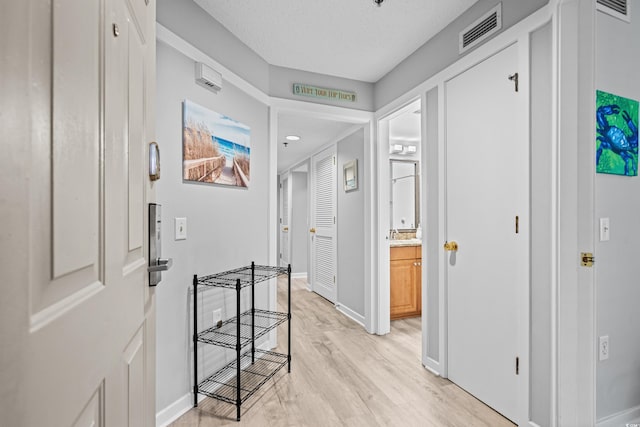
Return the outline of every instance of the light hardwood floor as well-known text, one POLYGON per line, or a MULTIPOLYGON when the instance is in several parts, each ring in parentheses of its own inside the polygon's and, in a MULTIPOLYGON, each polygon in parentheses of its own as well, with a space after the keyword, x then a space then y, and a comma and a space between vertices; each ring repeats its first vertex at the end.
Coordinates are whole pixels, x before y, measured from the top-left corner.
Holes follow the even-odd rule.
MULTIPOLYGON (((360 326, 335 310, 332 304, 316 294, 306 290, 306 283, 294 279, 292 287, 292 372, 287 375, 285 367, 257 393, 243 405, 241 422, 235 422, 235 406, 207 398, 196 408, 191 410, 173 423, 173 427, 266 426, 440 426, 465 427, 474 426, 499 427, 513 424, 449 381, 433 375, 421 365, 421 327, 419 318, 392 321, 392 332, 385 336, 370 335, 360 326)), ((286 352, 286 329, 281 328, 279 335, 282 344, 280 350, 286 352)), ((286 302, 285 286, 279 286, 279 302, 286 302)))

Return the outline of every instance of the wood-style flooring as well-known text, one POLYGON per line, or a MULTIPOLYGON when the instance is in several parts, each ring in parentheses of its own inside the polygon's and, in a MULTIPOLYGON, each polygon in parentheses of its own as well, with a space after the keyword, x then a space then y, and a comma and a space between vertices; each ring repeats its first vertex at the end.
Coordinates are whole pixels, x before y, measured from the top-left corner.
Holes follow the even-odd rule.
MULTIPOLYGON (((390 426, 513 427, 512 423, 452 383, 429 372, 421 364, 421 329, 420 318, 393 321, 391 334, 383 336, 370 335, 359 325, 337 311, 331 303, 306 289, 306 282, 294 279, 292 287, 292 372, 288 375, 285 367, 259 391, 243 405, 241 423, 235 420, 235 406, 207 398, 172 424, 173 427, 267 426, 390 426)), ((279 333, 280 351, 286 352, 286 329, 281 327, 279 333)), ((286 286, 279 286, 279 303, 286 302, 286 286)))

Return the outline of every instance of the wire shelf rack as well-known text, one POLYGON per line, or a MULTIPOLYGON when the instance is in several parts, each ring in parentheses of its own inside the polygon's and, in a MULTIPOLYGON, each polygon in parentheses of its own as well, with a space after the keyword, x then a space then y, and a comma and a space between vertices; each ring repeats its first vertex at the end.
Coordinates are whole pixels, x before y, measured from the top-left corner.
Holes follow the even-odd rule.
MULTIPOLYGON (((240 321, 241 331, 239 343, 242 348, 256 340, 286 321, 288 320, 288 314, 284 313, 255 309, 255 323, 253 324, 254 330, 252 330, 252 322, 251 309, 250 309, 241 314, 240 321), (254 331, 254 337, 251 336, 254 331)), ((211 344, 232 349, 235 349, 238 343, 237 330, 237 317, 233 317, 223 322, 220 327, 213 326, 199 333, 197 338, 199 342, 211 344)))
POLYGON ((255 265, 253 277, 252 281, 252 266, 247 266, 207 276, 198 277, 198 285, 229 288, 236 289, 238 278, 240 281, 240 287, 243 288, 278 276, 287 274, 288 270, 287 267, 282 267, 259 265, 255 265))
MULTIPOLYGON (((240 361, 241 372, 240 403, 242 403, 251 396, 263 385, 277 373, 288 361, 288 356, 284 354, 256 349, 255 352, 256 357, 253 365, 251 362, 251 351, 248 351, 241 356, 240 361)), ((198 392, 212 398, 233 404, 238 404, 237 399, 237 359, 230 363, 198 384, 198 392)))

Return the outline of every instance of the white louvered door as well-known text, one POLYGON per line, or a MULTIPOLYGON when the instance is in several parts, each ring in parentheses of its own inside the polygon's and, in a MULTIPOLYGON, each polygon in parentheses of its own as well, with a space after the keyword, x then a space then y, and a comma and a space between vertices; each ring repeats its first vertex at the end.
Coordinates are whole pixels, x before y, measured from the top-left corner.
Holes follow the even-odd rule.
POLYGON ((313 157, 312 211, 311 244, 312 251, 311 280, 312 290, 333 303, 336 301, 336 175, 336 158, 335 147, 332 146, 313 157))

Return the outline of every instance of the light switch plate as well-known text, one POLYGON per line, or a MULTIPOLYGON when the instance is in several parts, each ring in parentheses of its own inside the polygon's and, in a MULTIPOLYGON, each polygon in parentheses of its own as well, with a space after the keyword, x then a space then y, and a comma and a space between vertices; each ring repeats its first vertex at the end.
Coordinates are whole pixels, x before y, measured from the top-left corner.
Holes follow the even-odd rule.
POLYGON ((187 237, 187 219, 185 218, 177 218, 176 216, 175 221, 175 240, 185 240, 187 237))

